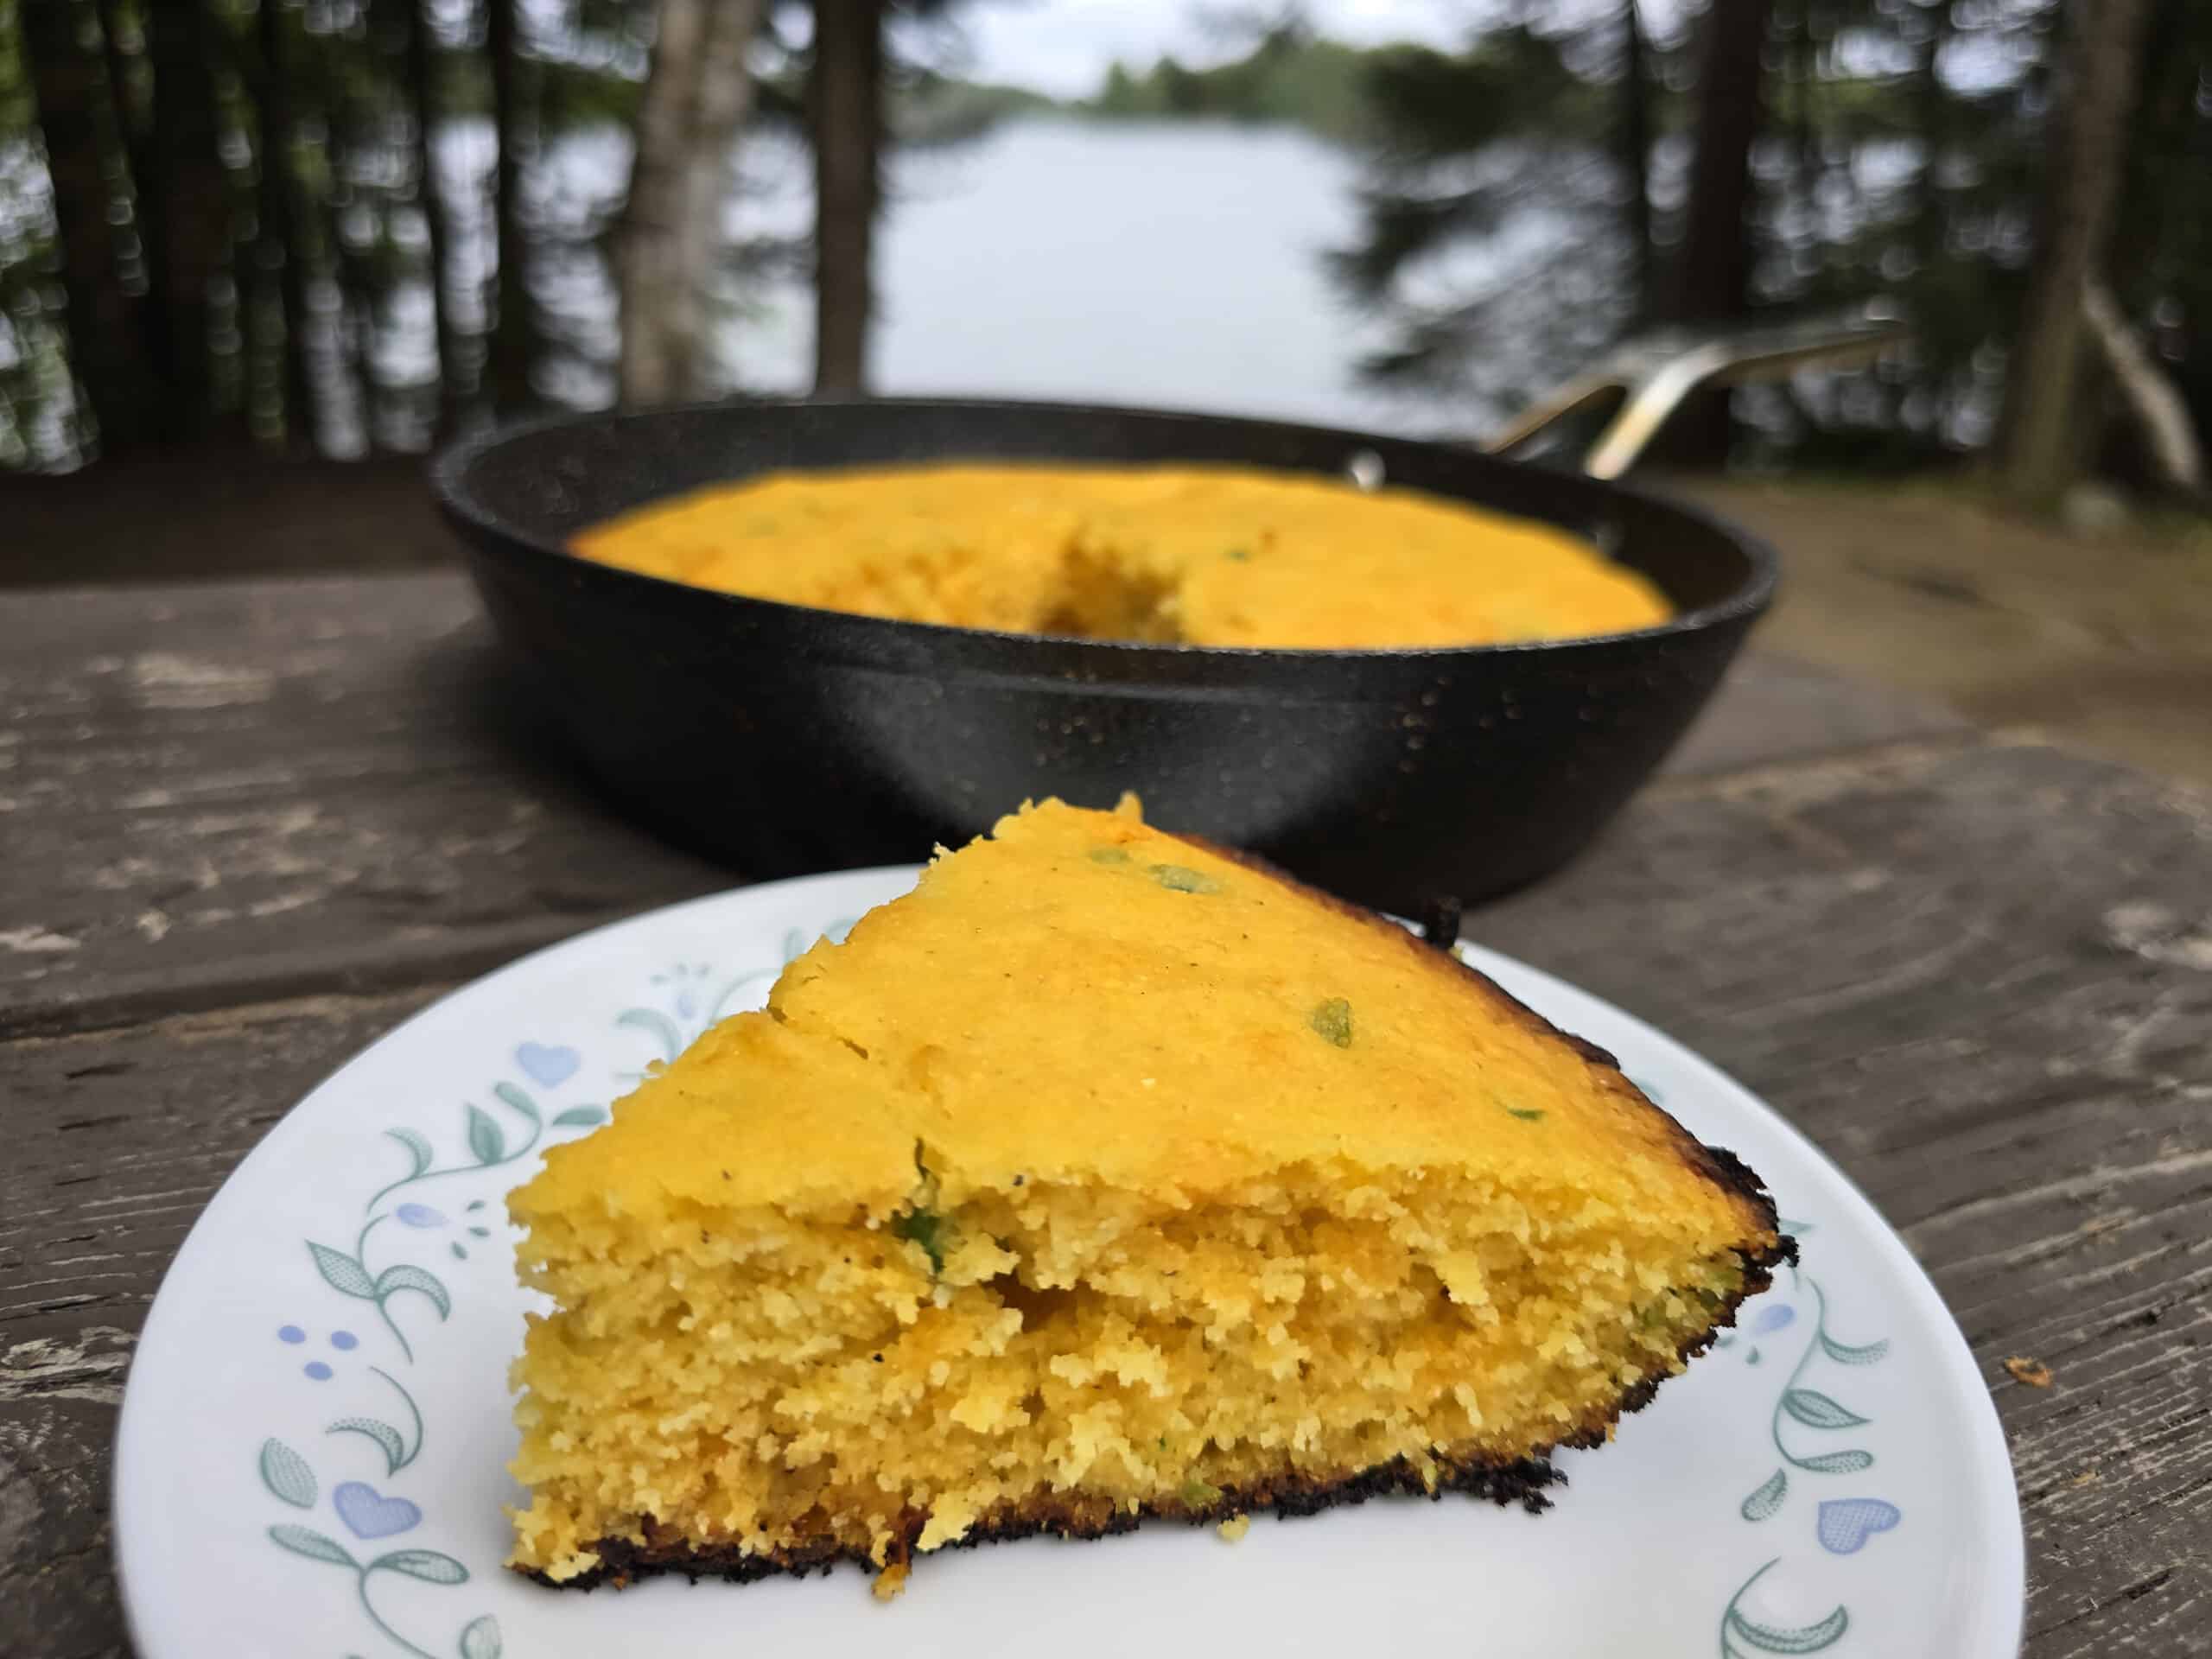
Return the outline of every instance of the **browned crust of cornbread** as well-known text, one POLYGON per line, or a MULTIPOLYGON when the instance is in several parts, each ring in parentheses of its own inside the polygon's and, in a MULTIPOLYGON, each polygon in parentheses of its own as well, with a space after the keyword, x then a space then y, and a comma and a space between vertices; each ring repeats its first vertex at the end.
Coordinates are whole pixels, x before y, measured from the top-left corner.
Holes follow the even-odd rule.
MULTIPOLYGON (((1504 1465, 1439 1464, 1433 1491, 1403 1459, 1331 1481, 1293 1477, 1249 1490, 1223 1489, 1220 1501, 1199 1506, 1174 1502, 1129 1510, 1104 1498, 1044 1493, 996 1509, 947 1548, 964 1548, 1043 1535, 1085 1540, 1128 1532, 1148 1519, 1198 1525, 1269 1510, 1284 1518, 1309 1516, 1382 1496, 1421 1495, 1438 1499, 1451 1491, 1539 1512, 1550 1504, 1543 1489, 1565 1479, 1547 1461, 1531 1460, 1504 1465)), ((605 1582, 621 1586, 640 1577, 668 1573, 747 1583, 774 1575, 827 1572, 842 1560, 871 1567, 865 1553, 831 1543, 754 1555, 731 1547, 697 1549, 678 1535, 658 1541, 649 1521, 645 1544, 610 1538, 593 1546, 603 1566, 556 1587, 589 1589, 605 1582)), ((902 1536, 891 1548, 886 1567, 906 1566, 927 1516, 918 1510, 905 1517, 902 1536)), ((550 1584, 540 1573, 525 1574, 550 1584)))
MULTIPOLYGON (((1041 1492, 995 1510, 947 1548, 970 1548, 1041 1535, 1087 1540, 1132 1530, 1148 1519, 1200 1525, 1268 1510, 1287 1520, 1386 1496, 1413 1495, 1440 1500, 1447 1491, 1539 1512, 1550 1506, 1546 1489, 1567 1480, 1548 1460, 1550 1452, 1602 1446, 1620 1418, 1641 1409, 1674 1371, 1654 1369, 1625 1390, 1610 1411, 1594 1412, 1537 1456, 1505 1465, 1439 1458, 1432 1485, 1406 1459, 1329 1478, 1289 1474, 1249 1488, 1222 1488, 1219 1501, 1200 1506, 1173 1501, 1128 1510, 1103 1498, 1041 1492)), ((1173 837, 1253 870, 1267 880, 1379 930, 1415 954, 1426 970, 1462 974, 1535 1035, 1558 1040, 1646 1106, 1667 1126, 1685 1164, 1715 1186, 1745 1199, 1777 1245, 1742 1255, 1745 1282, 1706 1332, 1680 1345, 1677 1357, 1684 1364, 1704 1351, 1721 1329, 1732 1327, 1740 1304, 1770 1287, 1772 1268, 1797 1260, 1796 1239, 1779 1233, 1775 1204, 1757 1175, 1732 1152, 1700 1142, 1628 1079, 1610 1052, 1556 1027, 1458 956, 1449 938, 1426 942, 1384 917, 1304 884, 1265 860, 1193 836, 1173 837)), ((773 1576, 827 1573, 842 1560, 872 1567, 866 1553, 830 1541, 757 1554, 730 1546, 698 1548, 647 1518, 645 1543, 610 1536, 591 1546, 601 1564, 586 1573, 557 1581, 537 1571, 517 1568, 524 1576, 556 1588, 589 1590, 605 1583, 621 1587, 640 1578, 676 1573, 745 1584, 773 1576)), ((883 1567, 907 1567, 927 1515, 909 1512, 883 1567)))

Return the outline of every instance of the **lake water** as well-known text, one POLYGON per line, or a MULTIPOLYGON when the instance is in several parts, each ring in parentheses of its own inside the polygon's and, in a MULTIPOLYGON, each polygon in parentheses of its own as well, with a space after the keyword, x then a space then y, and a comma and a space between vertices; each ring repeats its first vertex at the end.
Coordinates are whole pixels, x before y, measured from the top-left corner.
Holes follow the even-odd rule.
MULTIPOLYGON (((1195 123, 1114 124, 1024 118, 967 145, 900 155, 891 179, 892 206, 879 236, 874 383, 883 393, 994 393, 1197 407, 1349 424, 1432 427, 1451 412, 1383 398, 1357 385, 1352 366, 1373 334, 1331 289, 1321 256, 1354 237, 1356 166, 1347 156, 1294 130, 1195 123)), ((801 388, 811 366, 811 296, 794 284, 763 296, 761 316, 733 326, 728 351, 736 377, 747 385, 801 388)), ((748 168, 752 189, 739 213, 753 228, 785 227, 809 211, 804 194, 748 168)))
MULTIPOLYGON (((1375 334, 1331 289, 1322 257, 1357 233, 1353 158, 1294 130, 1194 122, 1097 123, 1050 118, 1012 120, 966 143, 895 152, 878 245, 873 385, 882 393, 995 394, 1205 409, 1406 431, 1464 430, 1482 424, 1478 411, 1382 396, 1359 386, 1353 369, 1375 334)), ((524 216, 534 235, 530 280, 545 351, 534 371, 539 392, 559 404, 590 409, 612 402, 619 330, 604 240, 627 185, 629 133, 608 124, 559 134, 525 178, 524 216)), ((310 276, 309 363, 317 442, 330 454, 427 446, 436 410, 437 362, 423 220, 410 200, 388 222, 411 268, 350 315, 354 347, 342 350, 335 273, 310 276)), ((68 467, 79 459, 58 283, 32 270, 30 238, 52 232, 46 191, 6 188, 35 158, 21 142, 0 148, 0 279, 19 303, 0 308, 0 466, 68 467)), ((480 352, 495 245, 490 213, 497 144, 488 119, 469 116, 442 123, 435 147, 445 210, 448 321, 480 352)), ((750 281, 723 294, 711 383, 733 389, 801 392, 811 380, 812 297, 808 284, 790 278, 750 281)), ((810 168, 798 145, 757 138, 744 146, 727 221, 732 239, 803 236, 811 217, 810 168)), ((390 156, 362 156, 356 188, 404 175, 390 156)), ((255 372, 270 386, 283 378, 272 361, 255 372)))

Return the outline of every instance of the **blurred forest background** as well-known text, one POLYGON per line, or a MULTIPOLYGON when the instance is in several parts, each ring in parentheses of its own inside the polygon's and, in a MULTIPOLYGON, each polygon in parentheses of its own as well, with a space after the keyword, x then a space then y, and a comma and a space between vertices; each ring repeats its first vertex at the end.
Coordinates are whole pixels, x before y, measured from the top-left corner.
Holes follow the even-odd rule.
MULTIPOLYGON (((1452 45, 1353 46, 1325 38, 1298 9, 1213 12, 1205 60, 1115 64, 1080 98, 970 79, 957 0, 0 0, 0 468, 62 472, 144 448, 414 454, 470 425, 517 411, 766 391, 861 394, 872 386, 883 217, 900 214, 899 157, 983 144, 1013 124, 1296 130, 1284 194, 1342 194, 1341 235, 1278 257, 1309 261, 1341 313, 1330 360, 1398 424, 1467 430, 1500 416, 1638 330, 1748 321, 1883 296, 1911 318, 1912 340, 1862 370, 1815 372, 1713 399, 1676 425, 1673 459, 1885 473, 1975 467, 2024 502, 2050 504, 2085 475, 2201 503, 2200 433, 2212 419, 2212 4, 2187 0, 1529 0, 1472 8, 1452 45), (747 348, 770 296, 806 296, 804 362, 747 348)), ((974 289, 988 295, 1001 248, 1046 233, 1014 215, 966 236, 974 289)), ((1103 327, 1088 301, 1066 329, 1103 327)))

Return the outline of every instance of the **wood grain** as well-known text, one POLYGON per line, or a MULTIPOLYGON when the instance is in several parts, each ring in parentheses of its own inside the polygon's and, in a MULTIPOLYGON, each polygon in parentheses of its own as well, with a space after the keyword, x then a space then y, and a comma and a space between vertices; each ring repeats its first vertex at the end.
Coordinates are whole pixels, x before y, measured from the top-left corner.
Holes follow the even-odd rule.
POLYGON ((1831 671, 1756 651, 1740 661, 1719 694, 1662 767, 1662 776, 1690 776, 1738 770, 1839 750, 1969 731, 1968 723, 1940 705, 1887 689, 1846 679, 1831 671))
MULTIPOLYGON (((732 884, 736 875, 679 852, 614 818, 576 778, 563 739, 543 721, 494 645, 463 577, 441 573, 388 577, 214 583, 0 595, 0 810, 10 862, 0 911, 0 1033, 75 1029, 230 1001, 403 986, 424 975, 471 974, 613 916, 732 884)), ((1685 744, 1685 765, 1710 768, 1958 726, 1948 715, 1790 664, 1753 660, 1685 744)))
POLYGON ((1566 880, 1473 918, 1471 932, 1642 1014, 1744 1079, 1827 1149, 1901 1230, 1956 1315, 1994 1392, 2012 1450, 2030 1541, 2029 1654, 2052 1656, 2212 1650, 2212 797, 2042 747, 1928 745, 1665 790, 1638 804, 1627 828, 1566 880), (2056 1375, 2048 1392, 2018 1385, 2001 1368, 2009 1356, 2040 1357, 2056 1375))
MULTIPOLYGON (((1650 1017, 1745 1079, 1825 1146, 1901 1228, 1961 1320, 2011 1437, 2030 1533, 2029 1652, 2039 1657, 2212 1651, 2212 804, 2204 796, 2020 739, 1993 738, 1821 675, 1753 658, 1716 705, 1694 748, 1570 871, 1471 918, 1468 931, 1650 1017), (2039 1357, 2057 1376, 2047 1393, 2013 1383, 2003 1359, 2039 1357)), ((515 702, 455 579, 435 575, 0 598, 10 652, 0 668, 0 1654, 76 1656, 125 1650, 106 1553, 107 1452, 130 1348, 164 1267, 215 1185, 271 1122, 335 1065, 439 991, 536 944, 733 879, 629 829, 570 777, 560 746, 515 702)))
POLYGON ((0 1043, 0 1126, 10 1151, 0 1161, 0 1655, 68 1659, 127 1652, 111 1568, 107 1480, 115 1422, 132 1345, 163 1271, 214 1190, 269 1127, 330 1070, 443 988, 429 986, 381 998, 318 997, 149 1020, 129 1027, 0 1043))
POLYGON ((0 1032, 70 1029, 232 1001, 407 985, 427 975, 479 970, 618 914, 730 884, 733 877, 627 826, 601 808, 575 779, 562 745, 509 677, 461 578, 435 577, 225 584, 0 596, 0 775, 10 869, 0 918, 0 1032))

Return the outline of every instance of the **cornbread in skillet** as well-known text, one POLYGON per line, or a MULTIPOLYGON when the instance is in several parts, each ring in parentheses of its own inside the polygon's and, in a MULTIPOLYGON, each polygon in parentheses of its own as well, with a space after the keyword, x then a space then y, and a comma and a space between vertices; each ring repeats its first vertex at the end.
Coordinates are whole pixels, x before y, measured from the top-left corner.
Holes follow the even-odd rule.
POLYGON ((1688 1136, 1598 1052, 1560 1034, 1448 954, 1248 861, 1151 828, 1130 800, 1111 813, 1044 803, 928 868, 916 889, 789 964, 764 1010, 726 1020, 618 1106, 610 1126, 553 1152, 512 1200, 524 1279, 553 1298, 515 1367, 524 1484, 512 1566, 550 1584, 587 1585, 661 1569, 751 1578, 851 1560, 878 1568, 878 1593, 895 1591, 917 1554, 1039 1531, 1095 1536, 1150 1516, 1196 1522, 1267 1509, 1296 1514, 1388 1491, 1540 1500, 1553 1447, 1593 1445, 1707 1343, 1790 1248, 1755 1176, 1688 1136))
POLYGON ((822 608, 995 630, 1220 645, 1322 648, 1471 645, 1605 633, 1653 626, 1669 617, 1668 604, 1643 576, 1604 559, 1590 543, 1555 528, 1394 487, 1370 493, 1323 476, 1210 467, 1139 468, 951 465, 773 475, 652 505, 575 536, 571 549, 593 559, 699 586, 822 608))

